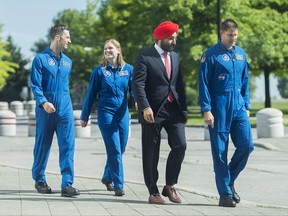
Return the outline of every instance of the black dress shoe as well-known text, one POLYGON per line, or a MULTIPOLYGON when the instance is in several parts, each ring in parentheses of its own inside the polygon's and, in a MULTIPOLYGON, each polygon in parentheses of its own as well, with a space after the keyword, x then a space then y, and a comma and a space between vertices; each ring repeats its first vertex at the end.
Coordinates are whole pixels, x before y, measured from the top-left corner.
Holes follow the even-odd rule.
POLYGON ((227 195, 224 196, 220 196, 219 205, 219 206, 226 207, 236 207, 236 202, 232 199, 233 198, 227 195))
POLYGON ((235 190, 234 185, 230 185, 230 186, 232 193, 232 199, 237 203, 241 202, 240 201, 240 197, 235 190))
POLYGON ((36 189, 38 193, 47 194, 48 194, 52 193, 52 190, 51 189, 46 182, 35 182, 35 189, 36 189))
POLYGON ((78 189, 74 188, 71 186, 65 186, 67 187, 63 187, 61 191, 61 196, 66 197, 72 197, 78 195, 80 195, 80 193, 78 189))
POLYGON ((114 189, 113 184, 108 182, 107 180, 103 179, 101 179, 101 181, 106 187, 108 191, 114 191, 114 189))

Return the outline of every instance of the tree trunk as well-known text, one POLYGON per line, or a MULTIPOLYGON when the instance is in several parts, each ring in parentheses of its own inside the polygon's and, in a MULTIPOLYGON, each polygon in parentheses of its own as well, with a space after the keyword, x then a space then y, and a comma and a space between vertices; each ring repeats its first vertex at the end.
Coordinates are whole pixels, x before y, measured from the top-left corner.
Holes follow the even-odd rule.
POLYGON ((265 108, 267 108, 271 107, 271 103, 270 90, 270 81, 269 79, 270 71, 266 69, 264 69, 264 73, 265 87, 265 108))

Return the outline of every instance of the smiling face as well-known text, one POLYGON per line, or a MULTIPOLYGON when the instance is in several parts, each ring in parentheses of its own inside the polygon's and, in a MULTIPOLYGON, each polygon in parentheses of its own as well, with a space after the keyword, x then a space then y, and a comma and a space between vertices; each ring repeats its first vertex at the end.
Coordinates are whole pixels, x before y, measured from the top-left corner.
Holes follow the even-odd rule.
POLYGON ((238 29, 229 29, 226 31, 220 31, 221 37, 221 41, 227 49, 232 49, 233 47, 236 43, 238 35, 238 29))
POLYGON ((59 44, 62 49, 67 49, 69 44, 70 42, 71 44, 71 40, 70 33, 68 30, 64 30, 61 36, 59 36, 59 44))
POLYGON ((119 53, 119 49, 111 42, 107 42, 104 46, 104 56, 109 62, 113 62, 113 59, 115 62, 115 59, 116 61, 119 53))

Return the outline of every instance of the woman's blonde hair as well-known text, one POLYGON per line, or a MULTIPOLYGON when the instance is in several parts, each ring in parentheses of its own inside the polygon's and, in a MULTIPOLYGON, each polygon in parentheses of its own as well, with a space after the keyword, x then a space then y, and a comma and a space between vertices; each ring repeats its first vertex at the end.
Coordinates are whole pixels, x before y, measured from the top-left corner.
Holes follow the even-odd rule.
MULTIPOLYGON (((111 42, 119 51, 119 53, 117 59, 117 63, 119 64, 123 67, 125 63, 125 62, 123 58, 121 46, 119 42, 117 40, 113 39, 108 39, 110 40, 106 40, 104 43, 104 47, 108 42, 111 42)), ((108 62, 108 61, 105 57, 103 53, 103 56, 101 60, 100 59, 100 64, 101 64, 105 67, 107 66, 108 62)))

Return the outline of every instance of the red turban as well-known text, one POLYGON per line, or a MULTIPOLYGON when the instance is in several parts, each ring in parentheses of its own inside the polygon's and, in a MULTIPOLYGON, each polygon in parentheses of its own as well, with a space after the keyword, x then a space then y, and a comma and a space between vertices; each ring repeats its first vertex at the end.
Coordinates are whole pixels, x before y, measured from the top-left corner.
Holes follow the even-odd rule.
POLYGON ((154 29, 154 38, 161 40, 165 39, 169 37, 176 32, 178 32, 178 24, 174 23, 170 21, 166 21, 161 23, 154 29))

